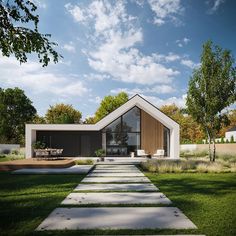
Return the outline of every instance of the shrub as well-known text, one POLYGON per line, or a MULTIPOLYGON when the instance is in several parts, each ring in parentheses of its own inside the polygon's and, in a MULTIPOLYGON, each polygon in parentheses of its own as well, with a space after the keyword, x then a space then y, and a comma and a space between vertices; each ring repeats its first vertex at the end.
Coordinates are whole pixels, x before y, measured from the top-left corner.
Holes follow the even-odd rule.
POLYGON ((236 172, 236 163, 231 163, 230 166, 230 171, 232 172, 236 172))
POLYGON ((234 136, 231 136, 230 141, 230 143, 234 143, 234 136))
POLYGON ((20 154, 19 150, 15 150, 17 149, 11 151, 12 156, 13 155, 19 155, 20 154))
POLYGON ((231 167, 229 163, 222 160, 215 162, 214 163, 210 162, 204 158, 191 158, 193 159, 172 160, 149 160, 146 162, 141 163, 141 167, 146 171, 161 173, 173 173, 188 172, 213 173, 218 173, 223 172, 230 171, 234 170, 235 167, 232 163, 231 167))
POLYGON ((34 149, 44 149, 46 146, 46 144, 40 141, 37 141, 33 143, 32 146, 34 149))
POLYGON ((75 160, 76 165, 91 165, 95 162, 91 159, 87 159, 83 160, 84 159, 78 159, 80 160, 75 160))
POLYGON ((10 149, 6 149, 2 150, 2 153, 6 155, 10 154, 11 150, 10 152, 10 149))
POLYGON ((106 156, 105 155, 105 150, 103 149, 99 149, 95 151, 95 155, 98 157, 106 156))

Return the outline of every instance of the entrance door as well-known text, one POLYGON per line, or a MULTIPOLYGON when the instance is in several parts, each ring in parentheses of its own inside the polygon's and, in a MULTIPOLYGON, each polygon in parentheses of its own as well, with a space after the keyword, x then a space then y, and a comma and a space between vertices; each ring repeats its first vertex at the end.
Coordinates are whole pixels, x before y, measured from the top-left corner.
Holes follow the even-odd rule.
POLYGON ((91 147, 90 136, 88 135, 82 135, 81 138, 81 156, 90 156, 91 154, 91 147))

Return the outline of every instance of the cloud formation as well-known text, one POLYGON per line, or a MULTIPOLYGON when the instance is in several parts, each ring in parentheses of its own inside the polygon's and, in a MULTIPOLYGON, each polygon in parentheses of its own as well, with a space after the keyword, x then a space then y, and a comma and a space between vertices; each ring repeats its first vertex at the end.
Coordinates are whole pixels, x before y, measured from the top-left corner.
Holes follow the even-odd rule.
MULTIPOLYGON (((76 19, 94 29, 94 33, 89 39, 94 41, 92 49, 85 49, 89 65, 95 72, 108 74, 112 80, 113 79, 127 83, 146 84, 165 83, 170 83, 175 76, 179 74, 177 70, 167 66, 157 60, 157 55, 146 56, 136 47, 143 43, 143 36, 142 29, 137 26, 136 17, 130 15, 126 12, 125 1, 116 1, 112 5, 110 1, 100 1, 96 0, 83 9, 77 5, 66 5, 66 8, 71 15, 76 19), (78 10, 83 13, 83 17, 79 14, 73 14, 78 10)), ((167 14, 163 12, 163 16, 167 14)))

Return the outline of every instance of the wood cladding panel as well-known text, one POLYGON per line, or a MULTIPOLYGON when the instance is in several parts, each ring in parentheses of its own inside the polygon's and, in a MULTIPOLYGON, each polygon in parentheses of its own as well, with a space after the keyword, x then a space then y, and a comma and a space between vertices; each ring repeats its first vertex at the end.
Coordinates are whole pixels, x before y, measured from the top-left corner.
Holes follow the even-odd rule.
POLYGON ((163 149, 163 125, 157 120, 144 111, 142 109, 141 112, 141 149, 144 149, 146 153, 155 154, 157 149, 163 149))

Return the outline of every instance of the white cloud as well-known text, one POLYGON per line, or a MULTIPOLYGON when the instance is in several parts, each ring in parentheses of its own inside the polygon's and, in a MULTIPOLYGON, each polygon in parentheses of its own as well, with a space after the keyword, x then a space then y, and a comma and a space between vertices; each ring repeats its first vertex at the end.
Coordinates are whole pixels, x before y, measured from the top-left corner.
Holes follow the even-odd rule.
POLYGON ((67 51, 73 53, 77 52, 76 51, 76 49, 72 42, 68 42, 70 43, 64 44, 62 48, 67 51))
POLYGON ((209 4, 212 2, 213 2, 213 6, 209 9, 208 8, 208 12, 207 10, 208 14, 214 14, 225 1, 226 0, 214 0, 213 1, 209 1, 205 2, 209 4))
MULTIPOLYGON (((79 10, 83 12, 83 22, 94 32, 88 36, 88 40, 92 46, 83 50, 84 54, 87 56, 89 66, 97 73, 105 75, 112 79, 128 83, 146 84, 165 83, 170 83, 175 76, 179 74, 179 71, 163 64, 165 62, 176 61, 178 56, 173 54, 164 55, 159 57, 165 58, 162 61, 158 60, 157 53, 150 56, 145 55, 136 47, 143 43, 143 36, 142 29, 138 26, 136 17, 127 14, 126 10, 125 1, 114 1, 113 4, 109 1, 105 0, 101 1, 96 0, 82 9, 79 10)), ((77 9, 77 5, 73 6, 69 5, 69 11, 73 17, 74 8, 77 9)), ((92 76, 93 78, 104 79, 102 76, 92 76)))
POLYGON ((149 89, 149 93, 150 92, 158 94, 170 94, 175 92, 176 91, 172 86, 168 85, 157 85, 153 87, 154 88, 149 89))
POLYGON ((91 74, 86 74, 82 75, 85 76, 83 77, 89 80, 95 80, 102 81, 106 79, 110 79, 110 76, 105 74, 99 74, 89 73, 91 74))
POLYGON ((169 105, 174 103, 175 104, 180 107, 185 107, 187 94, 184 94, 180 97, 175 97, 175 96, 167 98, 168 99, 162 99, 156 96, 152 95, 146 95, 146 92, 141 89, 135 89, 121 88, 117 88, 119 89, 114 89, 110 91, 111 93, 116 94, 120 92, 126 92, 129 96, 130 97, 135 96, 133 95, 138 94, 158 107, 160 107, 164 105, 169 105))
POLYGON ((173 62, 181 59, 181 56, 173 53, 171 52, 170 51, 167 55, 154 53, 154 54, 151 55, 159 62, 173 62))
POLYGON ((12 58, 7 58, 1 57, 0 64, 0 75, 1 73, 0 82, 4 87, 19 87, 25 90, 29 91, 34 94, 46 94, 55 95, 62 98, 62 97, 81 96, 85 94, 90 90, 85 87, 83 82, 77 79, 58 74, 55 73, 48 68, 42 68, 40 64, 35 62, 29 61, 25 64, 20 65, 16 59, 12 58))
POLYGON ((175 92, 176 91, 172 86, 168 85, 157 85, 153 87, 137 88, 131 88, 133 89, 125 88, 121 88, 113 89, 109 92, 114 93, 125 92, 130 95, 141 94, 170 94, 175 92))
POLYGON ((85 20, 86 18, 83 11, 80 7, 76 5, 74 7, 71 3, 67 3, 65 6, 65 7, 67 10, 73 17, 76 22, 81 22, 85 20))
POLYGON ((47 7, 46 2, 45 4, 44 0, 32 0, 33 3, 39 8, 41 8, 46 9, 47 7))
POLYGON ((102 98, 98 96, 94 97, 96 98, 90 98, 89 101, 96 104, 100 104, 102 100, 102 98))
POLYGON ((194 63, 192 60, 188 59, 182 59, 181 62, 181 64, 186 66, 192 69, 196 68, 196 67, 200 66, 200 63, 194 63))
POLYGON ((188 44, 191 40, 189 38, 185 37, 183 39, 179 39, 175 41, 176 43, 179 47, 183 47, 183 46, 188 44))
POLYGON ((154 20, 154 24, 161 25, 162 25, 167 22, 166 21, 170 20, 178 25, 180 22, 177 17, 178 16, 182 14, 184 10, 183 6, 181 6, 181 1, 179 0, 148 0, 148 4, 149 4, 151 9, 155 14, 154 20))

